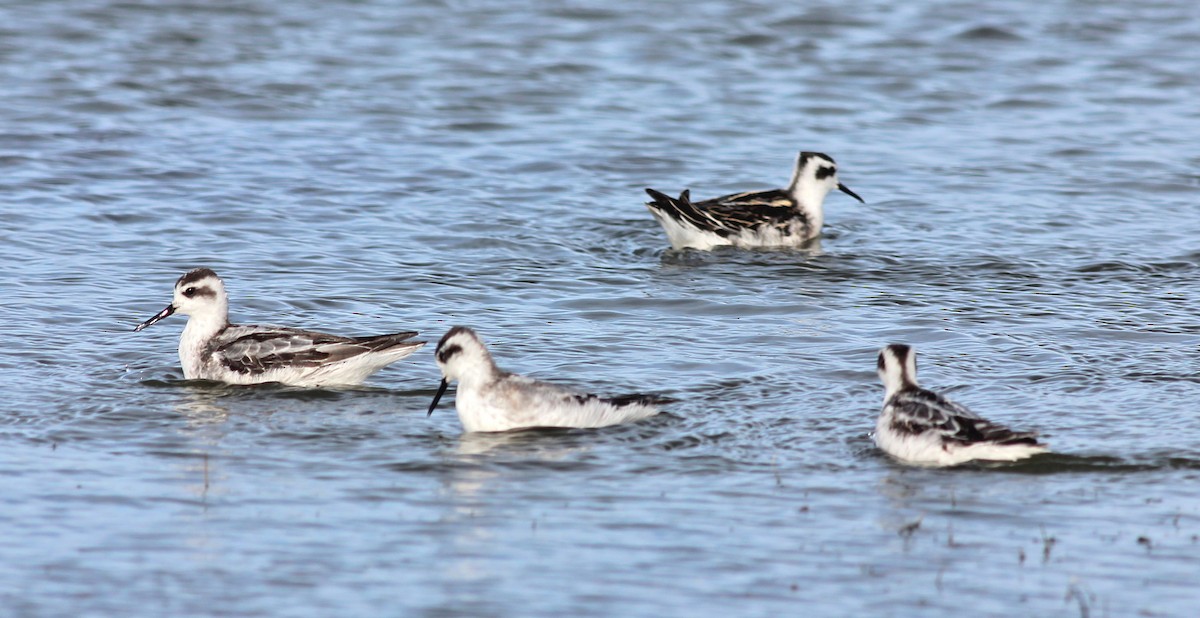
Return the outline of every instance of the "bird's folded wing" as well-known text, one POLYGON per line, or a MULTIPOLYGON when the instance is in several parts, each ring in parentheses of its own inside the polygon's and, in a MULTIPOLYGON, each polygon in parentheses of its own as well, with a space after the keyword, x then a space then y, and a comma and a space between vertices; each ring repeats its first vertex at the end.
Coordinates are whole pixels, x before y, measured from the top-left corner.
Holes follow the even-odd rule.
POLYGON ((313 367, 343 360, 370 351, 370 347, 357 340, 338 336, 295 329, 280 328, 264 329, 259 328, 245 333, 229 332, 213 351, 219 362, 233 371, 252 374, 261 374, 277 369, 304 367, 313 367))
POLYGON ((765 226, 775 226, 786 225, 800 215, 795 208, 795 204, 786 192, 779 190, 738 193, 696 203, 692 205, 694 209, 708 220, 711 225, 735 231, 746 229, 755 229, 765 226))
POLYGON ((969 444, 981 442, 1005 443, 1036 443, 1036 432, 1019 432, 982 418, 968 409, 933 392, 923 390, 902 392, 893 397, 892 404, 895 415, 893 425, 910 433, 916 434, 935 430, 943 440, 969 444))

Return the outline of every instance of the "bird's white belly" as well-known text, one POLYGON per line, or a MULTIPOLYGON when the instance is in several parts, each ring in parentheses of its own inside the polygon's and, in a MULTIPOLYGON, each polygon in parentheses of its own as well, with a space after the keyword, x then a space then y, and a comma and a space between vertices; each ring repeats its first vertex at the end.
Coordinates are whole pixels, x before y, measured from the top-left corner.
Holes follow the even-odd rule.
POLYGON ((879 448, 892 457, 905 463, 921 465, 952 465, 961 461, 956 462, 953 454, 943 448, 942 440, 933 432, 925 432, 915 435, 897 432, 890 427, 890 419, 881 418, 877 423, 875 434, 875 441, 879 448))
POLYGON ((791 224, 786 234, 777 228, 764 226, 754 230, 744 230, 738 234, 730 237, 730 244, 741 247, 798 247, 804 245, 814 238, 815 234, 809 235, 805 226, 798 224, 791 224))
POLYGON ((761 226, 755 229, 746 229, 724 236, 712 231, 700 229, 686 222, 674 219, 652 208, 652 213, 662 226, 672 247, 676 249, 691 248, 702 250, 709 250, 722 246, 734 246, 744 248, 769 247, 796 247, 803 246, 819 236, 820 229, 818 225, 806 225, 798 219, 783 230, 773 226, 761 226))

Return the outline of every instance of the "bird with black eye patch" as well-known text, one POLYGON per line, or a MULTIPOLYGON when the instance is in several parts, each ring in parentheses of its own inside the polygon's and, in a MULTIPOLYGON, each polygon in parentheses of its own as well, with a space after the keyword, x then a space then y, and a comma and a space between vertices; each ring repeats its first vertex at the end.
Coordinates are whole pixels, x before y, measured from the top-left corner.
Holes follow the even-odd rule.
POLYGON ((878 418, 874 438, 876 443, 884 452, 903 463, 924 466, 951 466, 973 461, 1017 461, 1048 450, 1048 446, 1038 441, 1036 431, 1015 431, 982 418, 965 407, 937 393, 920 387, 916 379, 916 352, 908 345, 892 344, 880 350, 876 369, 885 387, 884 405, 878 418))
POLYGON ((136 327, 136 333, 175 313, 190 316, 179 342, 179 355, 185 378, 217 381, 233 384, 281 383, 298 386, 310 387, 360 384, 367 377, 387 365, 408 357, 427 342, 411 340, 418 332, 406 332, 364 337, 346 337, 292 328, 262 325, 234 325, 228 321, 228 298, 223 281, 209 268, 198 268, 183 275, 176 281, 172 303, 160 312, 136 327))
POLYGON ((499 369, 482 341, 472 329, 456 325, 441 338, 435 353, 436 362, 444 376, 428 411, 430 416, 451 382, 458 381, 455 404, 461 422, 466 432, 495 432, 539 428, 597 428, 640 420, 658 414, 658 405, 670 400, 655 395, 635 394, 606 398, 580 392, 499 369))
POLYGON ((838 180, 836 164, 830 156, 814 152, 800 152, 797 158, 791 180, 787 188, 737 193, 700 201, 691 201, 689 190, 684 190, 677 199, 650 188, 645 190, 654 200, 645 204, 664 229, 673 249, 692 248, 706 250, 721 246, 732 246, 744 248, 775 248, 802 247, 819 236, 824 223, 823 202, 829 192, 836 188, 863 203, 861 198, 838 180))

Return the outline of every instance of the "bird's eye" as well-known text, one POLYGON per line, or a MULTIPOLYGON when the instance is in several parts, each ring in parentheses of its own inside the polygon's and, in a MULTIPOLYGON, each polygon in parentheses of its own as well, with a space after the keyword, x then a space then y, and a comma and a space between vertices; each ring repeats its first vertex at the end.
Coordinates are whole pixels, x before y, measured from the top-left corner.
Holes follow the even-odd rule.
POLYGON ((836 172, 836 168, 824 166, 817 169, 816 174, 816 178, 820 180, 834 175, 836 172))
POLYGON ((185 289, 183 293, 184 296, 190 298, 194 296, 196 292, 196 287, 190 287, 185 289))
POLYGON ((439 361, 440 362, 445 363, 454 356, 462 352, 461 346, 454 344, 452 344, 442 349, 439 350, 436 355, 439 361))

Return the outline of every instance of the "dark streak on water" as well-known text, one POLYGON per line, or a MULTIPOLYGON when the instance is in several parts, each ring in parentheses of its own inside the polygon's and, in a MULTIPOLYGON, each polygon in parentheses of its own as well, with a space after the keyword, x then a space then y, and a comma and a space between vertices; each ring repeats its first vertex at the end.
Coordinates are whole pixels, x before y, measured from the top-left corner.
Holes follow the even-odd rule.
POLYGON ((0 262, 4 395, 0 410, 0 578, 3 615, 797 615, 1060 615, 1191 615, 1200 602, 1200 437, 1198 358, 1200 56, 1195 3, 892 3, 666 2, 637 5, 454 2, 74 2, 0 6, 0 262), (450 406, 424 418, 438 376, 427 351, 352 390, 234 388, 182 382, 174 349, 181 319, 135 335, 131 327, 163 306, 176 276, 200 264, 225 275, 237 317, 364 334, 416 327, 431 339, 456 322, 477 326, 505 367, 612 392, 656 389, 680 400, 664 418, 608 430, 463 437, 450 406), (821 252, 672 252, 640 203, 644 186, 703 195, 783 184, 797 149, 830 152, 866 205, 832 194, 821 252), (1022 464, 941 471, 898 467, 879 454, 868 437, 882 392, 873 374, 875 349, 895 340, 919 346, 923 380, 999 421, 1041 429, 1057 453, 1022 464))

